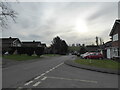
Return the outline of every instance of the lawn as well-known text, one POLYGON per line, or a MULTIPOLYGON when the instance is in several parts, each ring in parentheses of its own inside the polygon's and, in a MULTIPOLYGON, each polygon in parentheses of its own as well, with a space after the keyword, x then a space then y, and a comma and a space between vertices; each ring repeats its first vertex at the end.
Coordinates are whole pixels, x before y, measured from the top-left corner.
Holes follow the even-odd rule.
POLYGON ((56 56, 61 56, 58 54, 45 54, 41 56, 51 56, 49 57, 56 56))
POLYGON ((41 57, 35 56, 29 56, 24 54, 22 55, 4 55, 2 58, 13 60, 20 61, 28 60, 40 58, 41 57))
POLYGON ((117 62, 112 60, 100 60, 86 59, 78 59, 80 60, 75 60, 76 63, 86 65, 98 67, 112 69, 119 69, 120 71, 120 63, 117 62), (119 67, 118 68, 118 66, 119 66, 119 67))

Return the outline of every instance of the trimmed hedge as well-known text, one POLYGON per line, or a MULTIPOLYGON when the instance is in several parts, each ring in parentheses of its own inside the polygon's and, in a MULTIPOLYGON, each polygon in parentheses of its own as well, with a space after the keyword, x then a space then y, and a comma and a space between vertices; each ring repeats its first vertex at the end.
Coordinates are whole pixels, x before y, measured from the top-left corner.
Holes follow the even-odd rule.
POLYGON ((26 54, 30 56, 34 54, 34 51, 36 55, 39 56, 43 54, 44 52, 44 47, 18 47, 17 50, 18 54, 26 54))
POLYGON ((35 54, 38 56, 42 55, 44 52, 44 47, 38 47, 36 48, 35 49, 35 54))

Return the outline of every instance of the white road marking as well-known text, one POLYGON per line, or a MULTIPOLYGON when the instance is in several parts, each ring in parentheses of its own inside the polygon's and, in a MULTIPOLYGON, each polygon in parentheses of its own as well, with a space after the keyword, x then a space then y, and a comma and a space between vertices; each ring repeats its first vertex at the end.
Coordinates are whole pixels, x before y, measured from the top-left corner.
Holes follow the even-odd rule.
POLYGON ((52 69, 48 70, 50 71, 54 70, 52 69))
POLYGON ((57 65, 57 66, 54 67, 56 68, 60 66, 61 65, 57 65))
MULTIPOLYGON (((41 74, 41 75, 36 77, 36 78, 33 79, 36 80, 48 73, 61 65, 65 63, 61 63, 51 69, 47 71, 46 72, 41 74)), ((24 84, 25 86, 30 84, 34 82, 33 81, 29 81, 29 82, 24 84)), ((32 86, 36 86, 42 82, 37 82, 37 83, 32 86)), ((40 80, 44 80, 48 77, 45 77, 40 80)))
POLYGON ((37 76, 39 77, 34 78, 35 80, 40 78, 42 76, 37 76))
POLYGON ((54 70, 56 68, 54 67, 51 69, 54 70))
POLYGON ((57 68, 63 64, 65 63, 61 63, 56 66, 51 69, 53 69, 57 68))
POLYGON ((64 63, 61 63, 51 69, 47 71, 39 76, 38 75, 35 79, 34 77, 35 80, 38 79, 51 71, 63 64, 64 63))
POLYGON ((45 77, 41 79, 42 81, 46 79, 48 77, 45 77))
POLYGON ((49 73, 51 71, 47 71, 44 73, 49 73))
POLYGON ((56 79, 69 80, 79 81, 84 82, 97 83, 97 81, 86 80, 74 79, 67 78, 57 77, 46 77, 49 78, 56 79))
POLYGON ((47 73, 45 73, 41 74, 41 75, 36 77, 35 79, 34 77, 35 80, 38 79, 46 74, 47 73))
POLYGON ((42 76, 46 74, 44 73, 42 74, 40 75, 42 76))
POLYGON ((29 81, 28 83, 24 84, 26 86, 32 83, 34 81, 29 81))
POLYGON ((38 86, 41 82, 38 82, 33 85, 34 87, 38 86))

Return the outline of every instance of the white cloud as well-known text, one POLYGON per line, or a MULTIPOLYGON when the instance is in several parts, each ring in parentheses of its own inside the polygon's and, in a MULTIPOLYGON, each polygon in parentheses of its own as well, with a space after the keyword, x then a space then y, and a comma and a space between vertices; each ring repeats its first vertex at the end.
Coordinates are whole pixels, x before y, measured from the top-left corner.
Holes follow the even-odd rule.
POLYGON ((53 38, 58 35, 63 39, 65 39, 69 44, 76 43, 84 43, 88 44, 94 42, 95 42, 95 36, 99 36, 105 39, 106 42, 109 38, 108 34, 105 33, 109 33, 114 21, 117 17, 117 3, 99 3, 91 2, 87 3, 79 2, 71 2, 73 3, 67 2, 56 2, 58 3, 52 2, 42 2, 36 3, 38 2, 35 3, 11 3, 12 7, 19 13, 16 24, 12 23, 10 24, 11 26, 12 27, 8 29, 10 30, 5 30, 3 33, 3 37, 7 37, 12 36, 20 38, 22 40, 39 40, 44 42, 48 44, 50 44, 53 38))

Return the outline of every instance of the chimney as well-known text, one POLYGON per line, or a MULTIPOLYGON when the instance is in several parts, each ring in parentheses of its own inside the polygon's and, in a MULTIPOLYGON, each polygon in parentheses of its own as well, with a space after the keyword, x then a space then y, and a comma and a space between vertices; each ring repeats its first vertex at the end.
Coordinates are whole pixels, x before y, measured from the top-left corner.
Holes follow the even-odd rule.
POLYGON ((9 39, 12 39, 12 37, 9 37, 9 39))

